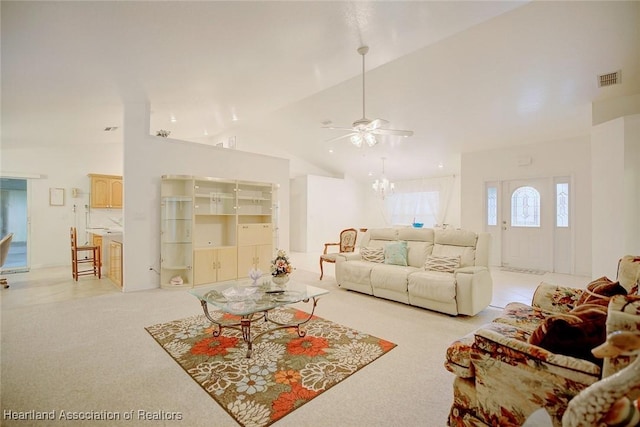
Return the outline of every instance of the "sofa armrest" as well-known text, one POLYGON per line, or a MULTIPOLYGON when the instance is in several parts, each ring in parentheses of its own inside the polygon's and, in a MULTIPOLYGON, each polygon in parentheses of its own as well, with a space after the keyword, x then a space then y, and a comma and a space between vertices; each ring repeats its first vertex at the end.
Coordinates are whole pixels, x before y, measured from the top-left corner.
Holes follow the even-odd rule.
MULTIPOLYGON (((631 331, 640 333, 640 296, 636 295, 616 295, 610 299, 607 313, 606 330, 607 334, 618 331, 631 331)), ((621 370, 630 364, 638 355, 621 355, 614 358, 605 357, 603 364, 603 378, 607 377, 621 370)))
POLYGON ((536 289, 534 293, 531 305, 547 311, 565 313, 573 309, 576 303, 584 291, 581 289, 564 286, 555 285, 544 282, 541 282, 536 289))
POLYGON ((491 324, 491 328, 483 327, 475 331, 475 347, 480 350, 492 353, 494 357, 512 364, 523 364, 538 369, 540 365, 546 365, 546 371, 560 370, 569 376, 578 375, 574 380, 579 381, 581 376, 593 377, 594 381, 600 378, 601 370, 599 366, 589 361, 555 353, 534 345, 523 339, 515 338, 511 335, 522 333, 519 329, 510 325, 496 323, 498 324, 491 324))
POLYGON ((588 361, 552 353, 527 342, 522 330, 508 325, 493 324, 488 328, 483 327, 476 331, 471 356, 475 378, 475 395, 478 408, 476 412, 484 415, 490 425, 523 425, 532 412, 542 408, 551 416, 554 426, 560 426, 562 416, 570 400, 576 395, 600 379, 600 367, 588 361), (494 424, 488 418, 496 415, 494 424), (498 420, 508 420, 507 424, 498 420))
POLYGON ((477 273, 481 271, 487 271, 489 270, 485 267, 479 266, 470 266, 466 267, 463 267, 455 269, 454 274, 456 275, 461 273, 464 274, 473 274, 477 273))
POLYGON ((341 257, 338 257, 337 262, 351 261, 355 261, 362 260, 362 257, 360 253, 350 252, 351 253, 344 252, 346 253, 340 253, 341 257))
POLYGON ((485 267, 472 267, 459 268, 455 270, 454 275, 456 283, 456 296, 457 310, 459 314, 473 316, 483 310, 490 304, 492 297, 492 279, 489 270, 485 267))

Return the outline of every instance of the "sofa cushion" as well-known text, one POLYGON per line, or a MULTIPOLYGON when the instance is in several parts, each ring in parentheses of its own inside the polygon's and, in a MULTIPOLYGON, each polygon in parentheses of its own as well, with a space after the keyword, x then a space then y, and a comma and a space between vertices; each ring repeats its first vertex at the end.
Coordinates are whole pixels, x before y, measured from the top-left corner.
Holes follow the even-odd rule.
POLYGON ((370 240, 382 240, 393 241, 398 240, 398 229, 392 228, 380 228, 378 229, 373 229, 369 230, 370 236, 369 235, 370 240))
POLYGON ((417 270, 415 267, 390 265, 384 264, 376 264, 371 272, 371 284, 373 289, 386 289, 396 292, 407 293, 407 279, 408 275, 417 270))
POLYGON ((602 360, 595 357, 591 352, 593 348, 603 343, 606 339, 606 328, 607 308, 597 304, 582 304, 568 313, 549 316, 533 333, 529 339, 530 344, 536 345, 556 354, 561 354, 587 360, 599 365, 603 364, 602 360))
POLYGON ((456 286, 454 274, 434 271, 417 271, 408 276, 408 289, 411 296, 427 299, 435 301, 448 302, 455 300, 456 296, 456 286))
POLYGON ((638 289, 640 285, 640 256, 625 255, 619 262, 618 269, 617 278, 621 285, 626 289, 628 294, 634 295, 639 293, 638 289))
POLYGON ((424 270, 434 271, 438 271, 452 273, 454 272, 454 270, 460 267, 460 256, 443 256, 429 255, 426 259, 424 266, 424 270))
POLYGON ((508 324, 527 332, 527 339, 539 326, 545 319, 557 313, 551 312, 519 302, 511 302, 506 305, 501 315, 494 320, 494 322, 508 324))
POLYGON ((475 247, 477 239, 477 234, 471 231, 450 229, 442 230, 435 230, 434 242, 437 244, 454 246, 475 247))
POLYGON ((426 257, 430 254, 433 247, 432 243, 428 242, 414 241, 407 241, 408 248, 407 259, 407 264, 414 267, 421 268, 423 267, 426 257))
POLYGON ((364 247, 360 249, 360 253, 363 261, 366 261, 380 263, 384 263, 385 259, 384 252, 383 248, 368 247, 364 247))
POLYGON ((380 265, 375 263, 364 261, 357 260, 348 261, 349 268, 345 268, 341 269, 341 281, 346 282, 356 283, 362 285, 371 285, 370 276, 371 278, 371 271, 375 265, 380 265))
POLYGON ((588 284, 586 290, 582 293, 575 306, 586 304, 598 304, 607 307, 612 296, 617 295, 626 295, 628 291, 617 282, 614 282, 605 276, 603 276, 595 280, 588 284))
POLYGON ((459 256, 461 260, 460 265, 462 267, 467 267, 475 265, 475 248, 473 247, 434 244, 432 255, 439 256, 459 256))
POLYGON ((384 253, 385 259, 385 264, 397 265, 402 266, 407 266, 407 250, 408 246, 406 241, 396 241, 398 242, 389 243, 385 245, 384 253))
POLYGON ((397 240, 416 241, 433 243, 434 239, 434 230, 429 228, 415 228, 407 227, 405 228, 400 228, 396 231, 398 231, 397 240))

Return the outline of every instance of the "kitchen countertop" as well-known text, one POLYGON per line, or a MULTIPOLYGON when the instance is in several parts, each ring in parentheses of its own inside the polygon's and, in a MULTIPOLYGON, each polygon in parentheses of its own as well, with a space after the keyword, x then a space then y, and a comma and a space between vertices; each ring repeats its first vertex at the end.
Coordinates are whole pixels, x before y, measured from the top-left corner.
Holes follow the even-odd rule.
POLYGON ((121 236, 123 233, 122 229, 112 228, 88 228, 87 227, 86 232, 94 234, 100 236, 113 236, 113 237, 117 236, 121 236))

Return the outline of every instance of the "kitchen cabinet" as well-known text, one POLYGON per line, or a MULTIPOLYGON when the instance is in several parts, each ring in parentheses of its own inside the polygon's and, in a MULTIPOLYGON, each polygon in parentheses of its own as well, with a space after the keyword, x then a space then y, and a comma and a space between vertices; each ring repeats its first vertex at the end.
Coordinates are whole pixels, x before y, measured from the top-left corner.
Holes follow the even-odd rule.
POLYGON ((121 209, 123 204, 123 183, 122 176, 94 174, 89 174, 91 181, 90 206, 93 208, 112 208, 121 209))
POLYGON ((122 243, 117 241, 109 241, 109 260, 107 276, 117 285, 121 288, 123 286, 122 267, 122 256, 123 252, 122 247, 122 243))

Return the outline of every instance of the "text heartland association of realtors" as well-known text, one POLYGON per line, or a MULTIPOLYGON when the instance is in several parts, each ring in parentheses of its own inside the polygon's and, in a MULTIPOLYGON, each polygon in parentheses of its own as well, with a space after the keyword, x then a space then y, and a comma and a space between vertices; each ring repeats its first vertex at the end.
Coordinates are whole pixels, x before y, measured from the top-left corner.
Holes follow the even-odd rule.
POLYGON ((169 421, 181 421, 184 415, 180 412, 170 411, 149 411, 138 409, 140 410, 120 411, 67 411, 63 410, 41 411, 32 410, 26 411, 3 410, 3 420, 78 420, 101 421, 133 420, 148 421, 168 420, 169 421))

